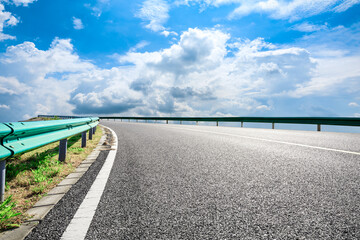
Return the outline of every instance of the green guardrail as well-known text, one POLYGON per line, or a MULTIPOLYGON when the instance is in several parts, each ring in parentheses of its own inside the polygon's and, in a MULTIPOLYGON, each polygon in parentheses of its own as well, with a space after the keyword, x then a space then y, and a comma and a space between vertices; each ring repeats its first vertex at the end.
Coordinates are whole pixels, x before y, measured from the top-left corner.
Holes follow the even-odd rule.
POLYGON ((180 121, 180 123, 183 121, 208 122, 216 122, 217 126, 219 122, 241 122, 242 127, 244 122, 268 123, 272 123, 272 128, 275 129, 275 123, 296 124, 313 124, 317 125, 317 130, 320 131, 321 129, 321 125, 329 125, 352 126, 360 126, 360 118, 344 117, 120 117, 104 116, 100 116, 99 119, 109 119, 132 120, 142 120, 149 121, 147 120, 158 121, 166 121, 167 124, 169 120, 170 121, 180 121))
POLYGON ((22 153, 48 144, 60 140, 59 153, 59 160, 64 161, 66 157, 67 138, 76 134, 82 133, 82 147, 86 147, 86 133, 89 129, 89 138, 91 139, 94 132, 99 121, 99 117, 91 117, 87 118, 77 118, 66 120, 37 121, 31 122, 20 122, 0 123, 0 202, 3 202, 4 198, 5 182, 5 174, 6 158, 10 157, 16 154, 22 153))

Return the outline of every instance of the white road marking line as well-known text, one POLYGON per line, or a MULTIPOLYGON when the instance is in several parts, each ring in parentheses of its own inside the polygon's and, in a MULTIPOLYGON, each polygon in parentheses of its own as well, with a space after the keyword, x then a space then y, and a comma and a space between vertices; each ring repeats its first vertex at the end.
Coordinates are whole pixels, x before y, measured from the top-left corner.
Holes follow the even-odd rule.
POLYGON ((215 132, 203 130, 198 130, 187 128, 181 128, 175 127, 167 126, 165 127, 176 129, 188 130, 191 131, 208 133, 224 135, 235 137, 237 137, 251 139, 264 141, 278 143, 290 145, 305 147, 310 148, 325 150, 330 151, 340 152, 349 154, 360 155, 360 152, 347 151, 345 150, 335 149, 323 147, 314 146, 289 142, 280 141, 276 140, 266 139, 254 137, 239 135, 227 133, 215 132))
POLYGON ((118 139, 116 133, 112 129, 108 128, 112 133, 114 138, 114 142, 104 163, 98 175, 92 185, 90 189, 70 223, 63 234, 60 240, 80 240, 85 239, 88 230, 100 200, 112 168, 114 160, 116 155, 118 144, 118 139))

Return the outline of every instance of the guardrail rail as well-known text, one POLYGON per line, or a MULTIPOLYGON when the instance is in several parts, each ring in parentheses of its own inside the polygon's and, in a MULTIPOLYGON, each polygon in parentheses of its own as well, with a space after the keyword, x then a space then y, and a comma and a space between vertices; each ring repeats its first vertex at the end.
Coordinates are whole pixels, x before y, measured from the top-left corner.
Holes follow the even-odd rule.
POLYGON ((272 123, 272 129, 275 129, 275 123, 294 124, 312 124, 317 125, 317 131, 321 131, 321 125, 328 125, 351 126, 360 126, 360 118, 346 117, 124 117, 104 116, 100 116, 99 119, 108 119, 133 120, 139 120, 150 121, 148 120, 157 121, 164 121, 168 124, 169 121, 180 121, 180 125, 183 121, 202 122, 216 122, 216 126, 218 126, 220 122, 241 122, 241 127, 243 127, 243 123, 245 122, 268 123, 272 123))
POLYGON ((82 142, 81 147, 86 147, 86 133, 89 129, 89 139, 92 139, 92 136, 99 122, 99 117, 90 117, 88 118, 75 118, 67 120, 36 121, 32 122, 20 122, 0 123, 0 202, 4 201, 6 165, 6 159, 16 154, 22 153, 48 144, 56 141, 60 141, 59 150, 59 161, 65 161, 67 145, 67 138, 80 133, 82 134, 82 142))

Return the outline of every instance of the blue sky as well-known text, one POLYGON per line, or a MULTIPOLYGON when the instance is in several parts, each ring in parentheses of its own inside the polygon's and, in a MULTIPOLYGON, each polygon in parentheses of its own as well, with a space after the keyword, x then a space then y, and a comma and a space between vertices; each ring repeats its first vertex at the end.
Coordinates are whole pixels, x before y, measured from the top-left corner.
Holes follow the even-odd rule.
POLYGON ((41 114, 78 115, 166 116, 339 116, 360 117, 360 0, 173 0, 136 0, 132 1, 118 0, 76 0, 0 0, 0 121, 17 121, 41 114))

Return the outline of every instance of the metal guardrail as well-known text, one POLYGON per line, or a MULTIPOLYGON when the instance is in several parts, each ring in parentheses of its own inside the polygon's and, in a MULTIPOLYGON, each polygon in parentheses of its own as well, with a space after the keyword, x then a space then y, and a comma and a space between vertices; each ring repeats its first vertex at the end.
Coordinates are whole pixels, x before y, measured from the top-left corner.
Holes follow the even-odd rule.
POLYGON ((90 118, 79 118, 67 120, 38 121, 30 122, 22 122, 0 123, 0 202, 4 201, 3 200, 5 185, 5 170, 6 158, 13 156, 13 155, 28 151, 48 144, 60 140, 59 153, 59 160, 64 161, 66 157, 67 138, 77 134, 82 133, 82 147, 86 147, 86 133, 89 129, 89 139, 92 139, 92 135, 95 131, 96 127, 99 122, 99 117, 92 117, 90 118))
POLYGON ((242 128, 244 122, 268 123, 272 123, 272 128, 275 129, 275 123, 296 124, 313 124, 317 125, 317 130, 321 132, 321 125, 329 125, 352 126, 360 126, 360 118, 344 117, 120 117, 100 116, 99 119, 109 119, 132 120, 142 120, 149 121, 147 120, 160 121, 166 121, 167 124, 169 120, 170 121, 180 121, 181 124, 183 120, 184 121, 207 122, 216 122, 217 126, 219 122, 241 122, 242 128))

